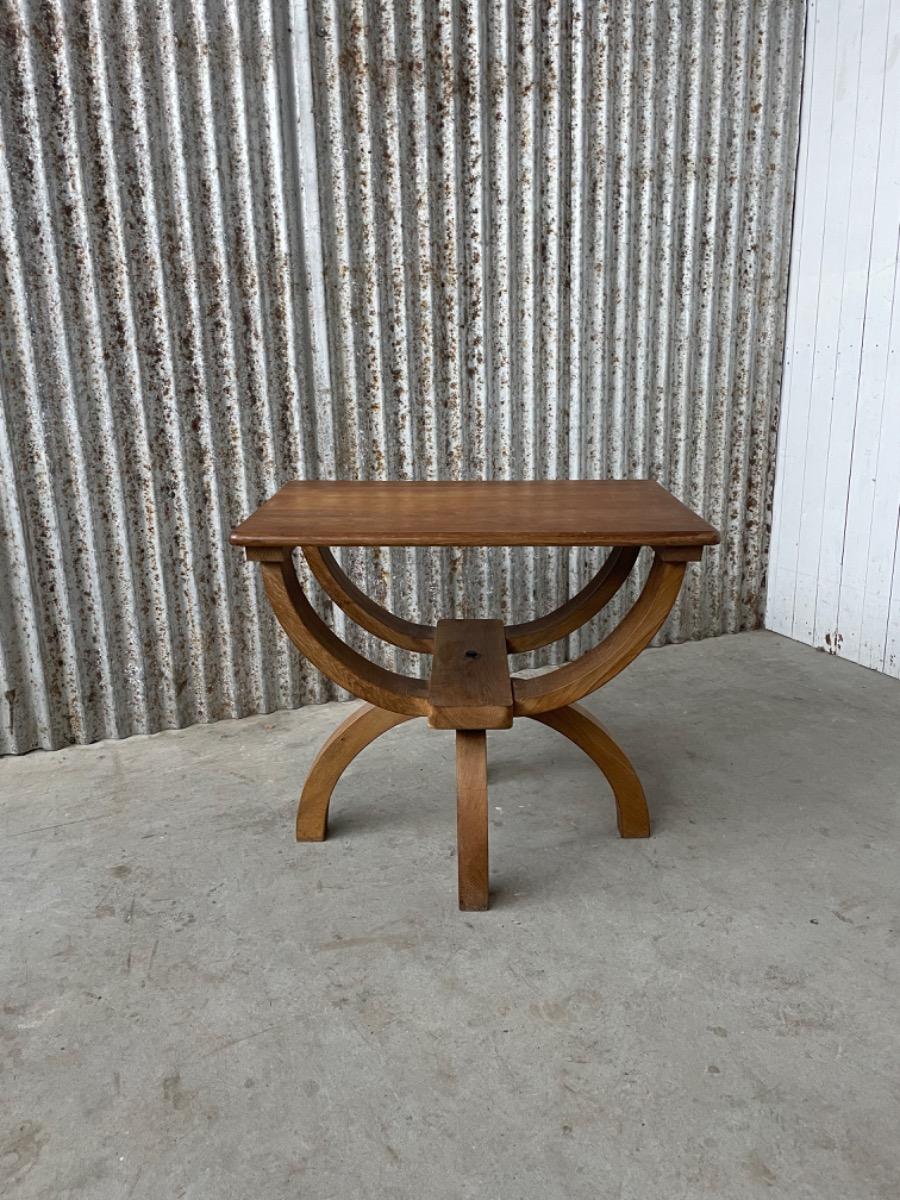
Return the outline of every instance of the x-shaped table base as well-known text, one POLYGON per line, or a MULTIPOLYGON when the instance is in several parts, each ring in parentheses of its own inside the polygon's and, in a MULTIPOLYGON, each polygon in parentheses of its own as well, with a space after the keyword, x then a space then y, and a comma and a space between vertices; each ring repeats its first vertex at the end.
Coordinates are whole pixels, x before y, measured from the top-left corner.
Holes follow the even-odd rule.
POLYGON ((530 717, 561 732, 583 750, 604 773, 615 795, 619 831, 622 837, 649 837, 651 823, 643 789, 629 758, 604 727, 576 701, 609 681, 634 659, 659 630, 677 597, 688 558, 698 557, 693 551, 657 550, 644 590, 619 625, 599 644, 578 659, 543 674, 526 678, 507 675, 505 655, 542 646, 563 637, 595 615, 622 586, 637 558, 637 548, 613 549, 600 572, 574 597, 550 615, 522 625, 503 627, 499 622, 477 621, 440 622, 437 628, 410 624, 371 601, 346 576, 329 550, 310 546, 301 548, 312 571, 326 592, 362 627, 396 645, 435 655, 431 681, 398 674, 371 662, 340 640, 317 614, 302 589, 289 550, 248 550, 248 556, 260 560, 266 591, 277 618, 297 648, 335 682, 367 702, 344 721, 323 746, 311 768, 300 799, 296 835, 299 841, 322 841, 326 835, 329 804, 335 786, 349 763, 380 734, 420 715, 436 728, 456 728, 459 901, 462 910, 487 910, 489 897, 486 728, 508 728, 515 717, 530 717), (496 626, 502 639, 502 670, 486 649, 485 626, 496 626), (442 651, 441 626, 456 626, 443 640, 447 651, 442 651), (483 648, 464 650, 469 642, 483 648))
POLYGON ((489 898, 486 730, 509 728, 517 717, 533 718, 563 733, 595 761, 613 789, 622 837, 648 837, 651 823, 642 786, 626 754, 604 727, 577 702, 615 677, 652 641, 676 600, 688 562, 700 560, 703 547, 719 540, 715 530, 652 480, 437 483, 289 483, 233 533, 232 540, 260 565, 267 595, 278 620, 298 650, 326 676, 365 702, 328 739, 314 762, 301 795, 296 834, 300 841, 324 840, 331 794, 347 765, 380 734, 414 717, 425 717, 433 728, 456 730, 459 902, 464 910, 486 910, 489 898), (372 601, 345 573, 330 550, 330 545, 606 545, 612 548, 600 571, 573 597, 549 614, 511 626, 495 620, 439 621, 436 627, 407 621, 372 601), (653 562, 640 595, 615 628, 601 642, 575 660, 536 676, 510 676, 508 655, 534 650, 570 635, 599 613, 622 588, 644 546, 652 548, 653 562), (363 629, 401 649, 432 655, 431 678, 423 679, 388 670, 355 651, 322 620, 303 591, 292 559, 299 547, 315 579, 332 601, 363 629))
MULTIPOLYGON (((458 871, 460 909, 474 911, 488 909, 489 880, 486 730, 457 730, 456 735, 458 871)), ((365 703, 344 720, 323 745, 313 763, 304 786, 297 813, 296 834, 298 841, 322 841, 326 839, 329 807, 334 788, 347 766, 362 750, 383 733, 414 718, 365 703)), ((649 837, 650 817, 642 785, 628 757, 598 720, 582 706, 573 704, 538 715, 533 718, 561 732, 583 750, 604 773, 613 790, 620 836, 631 838, 649 837)))

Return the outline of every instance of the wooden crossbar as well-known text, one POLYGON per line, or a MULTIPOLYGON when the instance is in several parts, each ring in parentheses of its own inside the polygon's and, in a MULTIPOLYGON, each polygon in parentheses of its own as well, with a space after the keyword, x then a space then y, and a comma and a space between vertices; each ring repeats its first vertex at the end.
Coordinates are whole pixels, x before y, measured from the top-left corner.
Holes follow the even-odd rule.
POLYGON ((508 665, 504 624, 498 620, 463 620, 445 619, 437 622, 428 697, 431 710, 428 721, 432 728, 466 730, 510 728, 513 720, 513 697, 508 665))

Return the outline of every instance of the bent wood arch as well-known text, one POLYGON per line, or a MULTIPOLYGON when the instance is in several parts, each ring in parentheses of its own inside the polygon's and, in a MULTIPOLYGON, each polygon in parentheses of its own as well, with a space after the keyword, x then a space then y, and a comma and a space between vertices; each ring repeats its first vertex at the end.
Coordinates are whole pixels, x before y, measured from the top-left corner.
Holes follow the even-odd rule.
MULTIPOLYGON (((618 592, 626 580, 639 554, 639 547, 615 547, 601 568, 577 594, 549 613, 529 621, 507 626, 505 632, 508 653, 525 652, 540 648, 568 635, 596 616, 618 592)), ((326 594, 359 626, 380 639, 403 649, 419 653, 433 653, 435 633, 434 625, 414 623, 398 616, 372 600, 346 574, 329 548, 320 546, 301 546, 302 551, 313 575, 326 594)))
POLYGON ((684 561, 666 561, 657 553, 643 589, 637 601, 618 626, 602 641, 577 659, 545 674, 529 678, 513 677, 514 716, 535 716, 573 703, 607 682, 627 666, 647 645, 662 626, 678 595, 686 565, 684 561))
POLYGON ((294 570, 291 556, 288 552, 276 561, 260 561, 266 593, 278 620, 293 643, 318 669, 339 685, 369 703, 392 712, 412 715, 427 715, 430 711, 427 681, 396 673, 371 662, 338 638, 313 609, 304 593, 294 570))
POLYGON ((393 712, 365 703, 344 720, 321 747, 311 767, 302 791, 296 819, 296 837, 298 841, 323 841, 326 836, 330 802, 334 789, 343 773, 356 756, 380 735, 402 723, 414 719, 410 714, 393 712))
POLYGON ((645 795, 638 776, 629 758, 601 723, 585 708, 576 703, 561 708, 533 715, 533 719, 559 731, 588 755, 604 774, 614 794, 619 834, 624 838, 650 837, 650 817, 645 795))
POLYGON ((597 615, 609 602, 625 582, 638 556, 640 547, 616 547, 610 553, 600 569, 577 594, 548 614, 523 623, 507 626, 505 633, 508 653, 529 651, 543 647, 570 634, 597 615))
POLYGON ((411 622, 401 618, 373 601, 345 573, 329 548, 322 546, 301 546, 302 551, 312 573, 327 595, 356 623, 373 635, 403 649, 421 653, 432 653, 436 627, 411 622))

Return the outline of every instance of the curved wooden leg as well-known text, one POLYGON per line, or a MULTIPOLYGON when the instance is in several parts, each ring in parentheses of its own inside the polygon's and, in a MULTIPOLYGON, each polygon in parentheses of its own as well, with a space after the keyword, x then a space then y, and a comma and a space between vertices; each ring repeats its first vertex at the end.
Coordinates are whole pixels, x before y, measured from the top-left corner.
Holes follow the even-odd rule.
POLYGON ((458 730, 456 736, 458 874, 459 908, 465 911, 483 911, 489 908, 488 805, 486 751, 486 735, 484 730, 458 730))
POLYGON ((616 803, 618 828, 621 837, 641 838, 650 836, 650 817, 642 785, 628 757, 602 725, 589 711, 576 703, 541 713, 531 717, 557 730, 576 744, 591 758, 605 775, 614 793, 616 803))
POLYGON ((323 546, 303 546, 302 551, 313 574, 324 591, 352 620, 375 636, 390 643, 414 652, 432 653, 436 627, 409 622, 379 605, 358 588, 342 569, 330 549, 323 546))
POLYGON ((326 836, 329 803, 335 786, 347 766, 364 748, 384 732, 413 718, 413 715, 393 712, 365 703, 351 714, 331 735, 321 748, 312 765, 301 794, 296 823, 296 837, 298 841, 323 841, 326 836))
POLYGON ((514 716, 535 716, 571 705, 607 683, 629 665, 649 643, 665 622, 678 595, 687 562, 668 558, 664 550, 658 550, 643 589, 638 599, 616 628, 602 641, 577 658, 545 673, 527 677, 513 676, 514 716))
POLYGON ((340 639, 311 606, 299 582, 290 552, 285 550, 276 557, 260 560, 264 586, 276 617, 293 643, 310 662, 337 684, 373 706, 408 715, 429 715, 428 684, 424 679, 400 674, 379 665, 366 658, 340 639))

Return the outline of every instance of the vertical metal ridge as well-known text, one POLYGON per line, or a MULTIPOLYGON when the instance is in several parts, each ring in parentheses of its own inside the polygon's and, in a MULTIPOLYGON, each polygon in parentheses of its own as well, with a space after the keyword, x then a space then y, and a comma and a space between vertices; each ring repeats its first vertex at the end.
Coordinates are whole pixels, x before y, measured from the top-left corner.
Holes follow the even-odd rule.
POLYGON ((220 639, 221 653, 203 656, 205 671, 205 704, 209 713, 234 710, 236 696, 231 620, 227 605, 227 576, 224 569, 221 500, 214 475, 202 467, 215 459, 205 397, 210 391, 203 351, 203 323, 198 296, 195 239, 190 217, 189 185, 184 150, 185 140, 171 11, 160 7, 151 14, 146 12, 145 47, 154 51, 159 65, 159 84, 153 121, 169 151, 157 174, 156 183, 166 196, 171 219, 161 227, 163 256, 167 264, 166 285, 169 322, 175 328, 180 350, 173 356, 173 373, 192 516, 202 510, 212 515, 209 522, 193 520, 191 565, 198 605, 200 594, 209 596, 207 618, 220 639))
MULTIPOLYGON (((725 369, 717 354, 716 301, 719 287, 730 287, 734 272, 727 265, 734 257, 733 231, 727 223, 727 211, 734 200, 735 188, 728 188, 720 201, 724 131, 735 99, 734 76, 739 76, 741 59, 728 56, 726 44, 731 19, 747 6, 745 0, 715 9, 706 5, 703 47, 697 153, 694 168, 698 176, 697 199, 697 222, 694 233, 696 259, 689 295, 691 313, 685 364, 687 395, 685 502, 703 512, 711 473, 721 480, 722 463, 707 462, 711 428, 726 396, 716 385, 716 372, 725 369), (718 246, 719 227, 733 236, 718 246), (695 397, 703 397, 703 403, 696 403, 695 397)), ((705 553, 701 571, 689 572, 676 607, 675 619, 682 635, 701 626, 701 602, 720 575, 721 554, 718 546, 705 553)), ((731 346, 727 340, 722 346, 726 361, 731 346)))
MULTIPOLYGON (((535 224, 535 151, 537 75, 535 37, 535 5, 524 3, 511 6, 513 114, 510 163, 514 179, 512 243, 515 266, 511 289, 514 305, 512 318, 514 433, 511 449, 516 478, 538 477, 538 459, 534 423, 536 397, 534 324, 535 274, 537 267, 535 224)), ((534 550, 517 548, 512 551, 514 578, 511 602, 513 620, 521 620, 541 603, 535 571, 534 550)))
POLYGON ((758 204, 748 205, 744 193, 739 212, 737 243, 738 247, 735 290, 734 351, 729 389, 731 397, 740 396, 742 403, 731 406, 730 447, 722 448, 728 471, 724 510, 720 522, 728 532, 724 541, 725 559, 717 608, 709 607, 710 618, 717 616, 723 630, 737 623, 741 596, 741 582, 745 568, 743 523, 748 497, 749 433, 757 400, 754 385, 754 350, 758 317, 758 277, 765 254, 754 250, 759 244, 760 219, 764 210, 765 182, 762 165, 763 139, 751 135, 748 115, 762 107, 769 81, 770 32, 768 23, 773 15, 766 7, 755 7, 749 33, 748 76, 741 136, 744 152, 742 172, 747 177, 748 191, 759 196, 758 204))
MULTIPOLYGON (((783 213, 794 213, 794 172, 800 132, 796 138, 781 136, 775 147, 770 147, 769 162, 765 164, 765 214, 759 236, 771 236, 772 242, 764 249, 757 310, 758 340, 763 352, 754 356, 754 401, 749 451, 747 496, 742 520, 744 569, 739 594, 738 626, 742 629, 761 619, 768 568, 768 538, 772 523, 776 441, 786 326, 790 231, 783 213)), ((805 6, 775 8, 773 17, 780 25, 771 41, 772 104, 779 110, 793 114, 793 123, 799 131, 801 92, 794 79, 794 65, 797 57, 802 57, 806 15, 805 6)))
POLYGON ((65 719, 78 695, 72 627, 51 618, 42 626, 40 619, 40 594, 66 595, 62 545, 48 466, 48 453, 39 406, 39 396, 20 251, 16 236, 14 206, 9 176, 4 113, 0 113, 0 284, 3 353, 0 357, 0 390, 4 419, 0 444, 3 450, 2 554, 5 560, 2 653, 2 691, 7 710, 0 729, 9 732, 4 745, 10 750, 53 744, 77 733, 65 719), (33 554, 32 545, 39 540, 41 554, 33 554))
MULTIPOLYGON (((402 149, 409 166, 405 174, 411 189, 406 224, 408 232, 404 275, 408 294, 411 379, 411 395, 414 399, 415 449, 412 477, 416 479, 437 478, 441 440, 440 402, 436 386, 435 339, 436 304, 433 225, 430 201, 430 162, 433 150, 429 127, 429 78, 427 64, 425 14, 417 0, 408 0, 402 12, 401 54, 408 64, 408 112, 402 149)), ((417 620, 425 620, 429 612, 446 612, 447 584, 442 555, 420 550, 413 554, 410 566, 416 572, 409 589, 417 595, 412 610, 417 620)))
MULTIPOLYGON (((79 144, 70 65, 61 7, 46 3, 38 17, 48 50, 43 81, 52 93, 54 119, 45 129, 48 194, 65 334, 68 382, 72 392, 73 430, 77 427, 74 449, 78 459, 78 490, 85 503, 83 530, 90 562, 89 589, 96 598, 96 619, 91 633, 96 649, 85 665, 97 684, 104 710, 102 729, 110 725, 120 737, 131 731, 125 712, 127 703, 113 664, 133 659, 140 642, 133 621, 120 621, 115 614, 134 610, 128 557, 119 550, 116 530, 123 517, 119 463, 115 448, 106 375, 103 368, 101 328, 96 305, 97 273, 89 233, 87 207, 79 164, 79 144), (94 446, 101 457, 101 469, 92 479, 83 465, 94 446), (66 236, 58 236, 65 218, 67 225, 66 236), (107 587, 99 586, 103 575, 107 587)), ((143 678, 132 679, 139 698, 144 699, 143 678)))
POLYGON ((228 298, 228 255, 223 193, 218 175, 213 93, 208 63, 208 33, 204 14, 193 3, 175 11, 158 9, 157 35, 161 66, 159 87, 166 102, 159 137, 171 148, 168 157, 171 213, 168 267, 186 370, 181 378, 182 422, 190 452, 196 519, 202 526, 204 510, 218 518, 219 528, 210 531, 203 543, 204 557, 199 564, 203 585, 214 595, 217 630, 213 656, 220 659, 211 699, 233 711, 250 711, 264 694, 263 672, 260 668, 264 634, 255 622, 252 628, 243 627, 243 615, 261 613, 252 581, 241 579, 228 570, 226 533, 229 520, 247 501, 253 490, 243 462, 245 439, 242 427, 234 320, 228 298))
MULTIPOLYGON (((514 410, 511 376, 512 342, 511 291, 513 270, 510 157, 511 67, 510 14, 505 0, 492 0, 486 11, 484 119, 487 165, 484 175, 486 194, 484 199, 485 211, 486 328, 488 369, 486 388, 492 399, 492 410, 486 414, 490 435, 487 474, 488 478, 509 479, 515 475, 513 462, 514 410)), ((513 552, 506 548, 495 553, 495 592, 505 611, 511 611, 514 582, 513 552)))
MULTIPOLYGON (((483 203, 485 187, 481 64, 483 60, 478 4, 473 0, 464 0, 459 9, 458 123, 460 212, 458 261, 461 265, 461 325, 463 332, 460 363, 463 385, 460 397, 460 453, 467 478, 481 479, 488 478, 489 434, 490 414, 483 402, 486 393, 488 338, 486 323, 484 221, 483 203)), ((459 559, 463 597, 462 611, 473 617, 480 611, 482 597, 492 592, 493 552, 467 550, 459 559)))
POLYGON ((133 2, 126 0, 107 23, 106 36, 114 48, 116 148, 124 186, 124 231, 130 281, 131 324, 138 352, 150 477, 160 548, 160 576, 153 578, 153 602, 164 617, 171 658, 166 686, 179 724, 208 719, 198 586, 191 568, 197 531, 190 508, 175 371, 181 350, 175 345, 170 310, 171 297, 164 264, 163 222, 167 199, 151 133, 153 94, 144 87, 144 73, 150 61, 149 48, 133 2))
MULTIPOLYGON (((296 0, 242 6, 235 0, 161 0, 156 4, 8 0, 7 35, 0 43, 0 563, 8 584, 0 605, 0 752, 65 745, 321 700, 339 693, 290 651, 269 612, 255 575, 228 544, 228 529, 288 477, 472 478, 654 476, 723 527, 723 544, 692 572, 663 638, 699 637, 758 624, 767 550, 802 57, 803 0, 743 0, 717 7, 693 0, 585 4, 583 0, 296 0)), ((585 548, 570 551, 345 551, 343 561, 372 594, 418 620, 479 611, 521 621, 580 587, 603 553, 585 548)), ((635 598, 635 580, 591 628, 526 660, 532 665, 578 654, 635 598)), ((357 646, 410 671, 414 657, 384 649, 339 615, 335 623, 357 646)))
MULTIPOLYGON (((415 413, 410 390, 408 303, 404 258, 406 213, 410 210, 401 172, 400 101, 404 64, 398 41, 393 6, 380 7, 372 32, 372 77, 374 84, 370 92, 375 151, 375 202, 373 206, 376 242, 384 247, 382 258, 382 353, 386 374, 382 391, 387 478, 411 479, 415 455, 415 413), (402 198, 401 203, 389 203, 389 197, 402 198)), ((395 548, 386 552, 386 595, 393 611, 410 612, 415 603, 415 593, 410 585, 415 580, 414 553, 395 548)), ((393 650, 393 667, 404 672, 414 668, 416 656, 393 650)))
MULTIPOLYGON (((36 452, 39 471, 48 473, 41 489, 41 509, 27 514, 39 522, 29 533, 45 540, 51 562, 40 561, 38 589, 48 588, 55 601, 53 615, 43 631, 49 642, 53 675, 51 686, 58 688, 56 737, 61 725, 72 740, 92 740, 105 720, 112 726, 107 661, 98 651, 104 639, 95 604, 93 534, 65 320, 66 308, 60 285, 60 266, 53 210, 56 189, 51 187, 49 153, 42 136, 31 39, 23 20, 7 43, 6 77, 10 85, 10 107, 4 124, 10 161, 3 191, 26 182, 26 195, 12 194, 8 205, 12 227, 5 241, 10 251, 14 309, 13 354, 19 356, 26 412, 21 414, 27 433, 16 465, 26 474, 36 452), (89 708, 92 667, 100 677, 99 703, 89 708), (50 415, 44 405, 45 396, 54 396, 57 410, 50 415)), ((20 396, 6 388, 6 400, 13 404, 20 396)), ((53 36, 44 42, 53 54, 53 36)))
MULTIPOLYGON (((561 203, 562 199, 561 174, 564 166, 560 95, 564 80, 561 58, 559 0, 549 0, 536 15, 540 49, 535 51, 539 104, 537 108, 538 125, 535 144, 535 160, 538 179, 536 213, 540 252, 536 256, 536 303, 534 444, 535 452, 534 473, 540 477, 557 478, 562 472, 561 432, 568 409, 568 397, 561 385, 564 344, 560 337, 562 300, 560 282, 561 203)), ((554 549, 540 548, 534 552, 534 606, 549 611, 560 601, 562 556, 554 549)), ((547 652, 535 656, 540 663, 548 660, 547 652)))
MULTIPOLYGON (((434 333, 435 385, 440 411, 440 436, 436 477, 461 480, 465 475, 462 440, 462 393, 465 386, 460 348, 461 337, 458 220, 460 213, 457 154, 457 52, 452 0, 438 0, 438 4, 424 6, 427 56, 431 124, 433 136, 428 202, 434 206, 432 226, 436 233, 433 250, 435 309, 434 333)), ((462 576, 463 555, 455 546, 440 553, 441 573, 446 580, 444 598, 454 612, 465 613, 466 598, 462 576)))
MULTIPOLYGON (((563 462, 565 474, 577 478, 584 476, 586 457, 584 407, 585 369, 584 365, 585 309, 582 295, 586 270, 584 204, 588 149, 586 145, 586 95, 588 31, 584 0, 572 0, 567 13, 568 29, 563 31, 563 69, 566 74, 564 93, 571 97, 568 131, 564 131, 564 155, 563 172, 568 171, 568 200, 565 186, 561 190, 560 201, 565 257, 561 275, 561 324, 569 347, 563 355, 561 390, 566 406, 566 421, 562 434, 565 439, 563 462)), ((557 556, 560 592, 575 593, 583 576, 585 556, 582 548, 576 548, 567 557, 557 556)))

